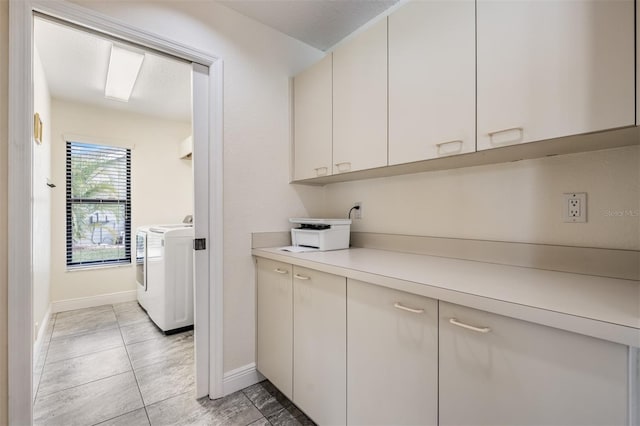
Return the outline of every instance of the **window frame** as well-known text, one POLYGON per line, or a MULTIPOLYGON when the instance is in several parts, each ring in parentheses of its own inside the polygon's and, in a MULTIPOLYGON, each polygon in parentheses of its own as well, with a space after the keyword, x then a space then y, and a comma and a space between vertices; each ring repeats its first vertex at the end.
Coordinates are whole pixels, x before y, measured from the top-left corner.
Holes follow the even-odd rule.
POLYGON ((66 150, 65 155, 66 185, 65 202, 66 240, 66 265, 67 269, 91 268, 109 266, 127 265, 132 263, 132 228, 131 221, 132 175, 131 171, 132 157, 132 148, 103 144, 99 144, 81 141, 67 140, 65 146, 66 150), (84 261, 73 261, 73 206, 79 204, 124 205, 124 234, 123 243, 125 252, 123 257, 108 259, 84 261), (72 187, 72 160, 73 156, 72 149, 74 145, 89 145, 107 150, 122 150, 125 154, 125 167, 126 173, 124 185, 126 194, 124 198, 74 198, 72 187))

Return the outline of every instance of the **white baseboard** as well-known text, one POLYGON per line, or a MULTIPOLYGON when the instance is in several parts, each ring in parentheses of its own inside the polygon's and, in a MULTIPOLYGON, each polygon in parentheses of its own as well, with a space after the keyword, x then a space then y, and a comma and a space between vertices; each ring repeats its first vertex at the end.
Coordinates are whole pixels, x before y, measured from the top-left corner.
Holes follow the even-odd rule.
POLYGON ((223 377, 223 392, 225 396, 264 380, 264 377, 256 369, 256 364, 254 363, 249 364, 225 373, 223 377))
POLYGON ((66 311, 94 307, 109 304, 128 302, 137 300, 137 290, 132 290, 130 291, 126 291, 95 296, 55 301, 51 303, 53 313, 63 312, 66 311))
POLYGON ((38 362, 42 350, 42 346, 45 338, 45 333, 46 333, 52 312, 52 305, 50 304, 47 309, 42 319, 38 329, 38 334, 34 343, 33 354, 33 365, 35 366, 38 362))

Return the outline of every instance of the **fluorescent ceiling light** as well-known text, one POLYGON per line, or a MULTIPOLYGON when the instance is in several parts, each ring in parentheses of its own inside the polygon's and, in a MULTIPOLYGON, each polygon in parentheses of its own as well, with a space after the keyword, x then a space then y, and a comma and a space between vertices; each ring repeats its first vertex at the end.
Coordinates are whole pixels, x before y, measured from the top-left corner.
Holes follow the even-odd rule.
POLYGON ((113 45, 112 45, 105 89, 105 97, 121 101, 128 102, 140 71, 144 58, 144 54, 132 51, 113 45))

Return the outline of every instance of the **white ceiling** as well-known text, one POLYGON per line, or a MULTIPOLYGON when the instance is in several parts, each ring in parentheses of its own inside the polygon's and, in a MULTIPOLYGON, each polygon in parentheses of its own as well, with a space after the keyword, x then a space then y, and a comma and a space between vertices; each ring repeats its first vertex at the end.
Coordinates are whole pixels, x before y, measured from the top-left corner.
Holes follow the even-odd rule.
POLYGON ((37 18, 34 25, 35 43, 41 60, 52 97, 103 107, 138 113, 168 119, 183 121, 191 121, 191 66, 187 63, 145 51, 145 58, 129 102, 122 102, 104 98, 104 90, 112 41, 98 36, 42 19, 37 18))
MULTIPOLYGON (((161 118, 185 121, 191 121, 191 68, 189 64, 146 51, 144 61, 130 100, 126 103, 104 98, 104 91, 111 45, 111 40, 43 19, 37 18, 34 25, 35 43, 41 59, 52 97, 103 107, 144 114, 161 118)), ((222 4, 240 13, 321 50, 327 50, 367 22, 397 3, 400 0, 217 0, 222 4)))
POLYGON ((330 48, 370 20, 379 15, 400 0, 218 0, 219 3, 318 49, 325 51, 330 48))

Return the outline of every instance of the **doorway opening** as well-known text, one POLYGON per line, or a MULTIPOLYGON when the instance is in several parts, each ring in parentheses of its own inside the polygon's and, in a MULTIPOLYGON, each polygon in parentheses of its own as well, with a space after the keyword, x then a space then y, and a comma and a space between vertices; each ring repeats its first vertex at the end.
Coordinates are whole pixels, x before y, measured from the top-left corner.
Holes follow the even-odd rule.
POLYGON ((33 152, 33 248, 33 305, 35 342, 34 351, 34 421, 60 423, 77 422, 90 424, 120 415, 147 416, 148 407, 161 400, 184 393, 195 394, 193 279, 193 192, 191 92, 192 63, 37 16, 34 21, 34 109, 39 119, 33 152), (87 407, 87 395, 101 394, 101 410, 79 410, 74 403, 87 407))
MULTIPOLYGON (((41 60, 32 32, 36 21, 41 18, 95 35, 99 35, 122 47, 161 57, 173 56, 190 66, 190 109, 192 114, 193 166, 192 180, 193 196, 193 236, 209 242, 207 250, 190 251, 194 259, 195 325, 195 347, 192 351, 196 367, 191 392, 193 397, 209 395, 212 399, 221 396, 222 382, 222 296, 222 220, 221 106, 222 64, 216 57, 119 23, 114 20, 81 7, 63 2, 12 2, 10 6, 10 34, 13 39, 10 49, 10 79, 9 218, 13 225, 9 238, 9 391, 12 396, 9 406, 9 421, 13 424, 33 423, 33 407, 38 389, 33 387, 34 355, 38 356, 33 344, 37 337, 41 337, 40 348, 44 345, 47 327, 51 329, 47 345, 54 341, 55 322, 49 327, 36 319, 38 309, 35 266, 44 262, 38 249, 43 245, 32 217, 40 213, 32 203, 36 188, 44 177, 48 191, 63 190, 65 210, 62 226, 49 217, 51 232, 56 226, 65 230, 64 247, 54 246, 54 235, 50 233, 50 259, 62 253, 63 268, 71 269, 78 264, 95 266, 98 261, 102 269, 123 270, 128 267, 115 264, 129 260, 131 271, 136 263, 134 199, 130 200, 131 216, 127 217, 127 202, 120 199, 115 204, 107 197, 76 200, 67 194, 69 187, 66 172, 73 167, 73 155, 67 152, 89 145, 85 152, 95 153, 98 147, 126 150, 129 157, 135 159, 136 142, 127 148, 125 139, 102 139, 93 132, 63 133, 56 142, 49 140, 50 155, 63 144, 64 183, 54 177, 53 169, 38 168, 36 149, 48 140, 54 120, 48 124, 34 107, 34 88, 28 76, 41 60), (87 226, 69 238, 66 225, 76 218, 87 226), (209 265, 219 265, 215 273, 210 274, 209 265), (92 201, 95 211, 84 211, 92 201), (85 208, 73 207, 78 200, 85 208)), ((66 324, 89 324, 111 308, 122 340, 124 335, 119 318, 142 318, 143 313, 133 309, 137 303, 130 290, 107 293, 108 309, 88 311, 66 324), (116 306, 125 297, 133 303, 116 306)), ((58 303, 53 311, 67 311, 74 308, 96 307, 103 293, 99 296, 82 294, 78 297, 48 299, 58 303)), ((73 99, 51 101, 49 114, 74 120, 98 105, 83 107, 56 104, 73 103, 73 99)), ((59 337, 64 337, 64 315, 60 315, 59 337)), ((135 195, 135 179, 130 178, 131 196, 135 195)), ((102 152, 115 163, 118 154, 102 152)), ((176 224, 171 220, 149 224, 176 224)), ((80 267, 70 275, 84 273, 80 267)), ((130 165, 132 175, 135 163, 132 159, 130 165)), ((47 268, 37 272, 46 275, 47 268)), ((55 203, 51 194, 48 202, 55 203)), ((119 115, 130 114, 118 110, 119 115)), ((180 214, 180 221, 188 214, 180 214)), ((80 386, 72 382, 72 389, 80 386)), ((119 192, 112 187, 108 192, 119 192)), ((47 391, 54 393, 55 386, 47 391)))

